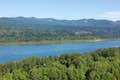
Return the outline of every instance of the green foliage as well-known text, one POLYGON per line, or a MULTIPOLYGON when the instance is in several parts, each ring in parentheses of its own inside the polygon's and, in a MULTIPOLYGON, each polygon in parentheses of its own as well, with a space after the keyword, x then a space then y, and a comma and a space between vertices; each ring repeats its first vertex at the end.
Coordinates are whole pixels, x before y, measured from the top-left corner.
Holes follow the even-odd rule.
POLYGON ((53 29, 46 28, 48 29, 44 29, 37 27, 39 28, 36 28, 32 27, 34 28, 24 27, 26 26, 22 27, 23 26, 13 27, 14 26, 8 27, 0 26, 0 43, 11 42, 39 42, 56 41, 73 40, 93 40, 98 38, 99 39, 108 39, 110 38, 115 39, 119 39, 120 37, 120 28, 116 27, 114 29, 111 27, 107 28, 101 27, 84 27, 80 28, 82 27, 76 27, 78 28, 74 27, 69 29, 68 28, 62 27, 60 26, 59 28, 61 29, 57 29, 55 28, 59 26, 57 26, 53 28, 54 27, 50 27, 53 29))
POLYGON ((19 62, 12 62, 4 64, 0 64, 0 80, 120 80, 120 48, 111 48, 107 49, 99 49, 93 52, 82 54, 65 54, 60 56, 54 57, 34 57, 23 60, 19 62))

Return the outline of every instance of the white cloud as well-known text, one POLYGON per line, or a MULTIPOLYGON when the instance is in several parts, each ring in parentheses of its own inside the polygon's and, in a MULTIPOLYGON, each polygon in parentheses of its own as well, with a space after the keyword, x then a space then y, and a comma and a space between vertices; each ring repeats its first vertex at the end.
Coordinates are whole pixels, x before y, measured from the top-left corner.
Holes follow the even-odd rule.
POLYGON ((110 12, 106 12, 100 15, 99 14, 99 18, 107 19, 114 20, 120 20, 120 11, 112 11, 110 12))

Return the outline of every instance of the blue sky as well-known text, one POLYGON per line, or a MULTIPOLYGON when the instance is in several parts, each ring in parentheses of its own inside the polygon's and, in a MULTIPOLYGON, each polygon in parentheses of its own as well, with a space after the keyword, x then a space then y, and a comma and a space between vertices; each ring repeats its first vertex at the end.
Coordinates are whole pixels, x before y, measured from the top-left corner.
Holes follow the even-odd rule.
POLYGON ((120 0, 0 0, 0 17, 15 17, 19 16, 30 17, 47 18, 66 19, 78 19, 89 18, 102 19, 119 20, 120 20, 120 0))

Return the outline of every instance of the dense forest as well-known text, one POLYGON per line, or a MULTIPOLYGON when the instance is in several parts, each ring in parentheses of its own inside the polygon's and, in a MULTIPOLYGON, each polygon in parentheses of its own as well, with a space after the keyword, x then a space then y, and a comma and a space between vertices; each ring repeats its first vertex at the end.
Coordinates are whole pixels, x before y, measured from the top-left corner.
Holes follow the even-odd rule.
POLYGON ((47 41, 64 40, 77 40, 94 39, 108 39, 113 38, 117 39, 120 38, 120 21, 116 21, 102 20, 89 19, 73 20, 59 20, 48 18, 43 19, 35 18, 30 18, 18 17, 16 18, 0 18, 0 42, 9 42, 32 41, 47 41))
POLYGON ((65 40, 83 40, 87 39, 85 40, 93 39, 93 40, 98 38, 99 39, 108 39, 112 38, 113 40, 113 38, 117 39, 120 38, 120 32, 119 32, 120 30, 118 29, 114 31, 113 31, 112 27, 111 29, 106 29, 105 31, 105 28, 97 29, 93 28, 95 29, 84 28, 84 30, 81 29, 77 31, 71 30, 57 30, 51 31, 47 30, 35 29, 28 29, 22 28, 24 29, 20 28, 19 29, 17 28, 0 28, 0 42, 13 42, 20 41, 18 42, 23 41, 49 41, 62 40, 60 41, 65 40), (89 31, 86 30, 89 29, 89 31), (102 32, 104 33, 101 33, 102 32))
POLYGON ((109 48, 107 49, 99 49, 95 51, 87 53, 81 54, 77 53, 71 54, 64 54, 60 56, 38 57, 33 57, 17 62, 16 61, 7 63, 5 64, 0 64, 0 80, 120 80, 120 48, 109 48))

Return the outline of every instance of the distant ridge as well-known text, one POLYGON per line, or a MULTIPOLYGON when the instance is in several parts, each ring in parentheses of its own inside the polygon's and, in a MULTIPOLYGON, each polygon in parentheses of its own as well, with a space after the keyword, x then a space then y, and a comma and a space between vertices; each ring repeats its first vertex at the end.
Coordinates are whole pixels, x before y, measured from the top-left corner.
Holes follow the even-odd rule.
POLYGON ((32 26, 30 27, 35 26, 33 27, 40 26, 38 27, 45 26, 70 26, 85 27, 115 27, 120 26, 120 21, 114 21, 102 19, 86 19, 72 20, 62 20, 51 18, 43 18, 29 17, 0 17, 0 26, 16 26, 17 24, 17 28, 19 26, 32 26))

